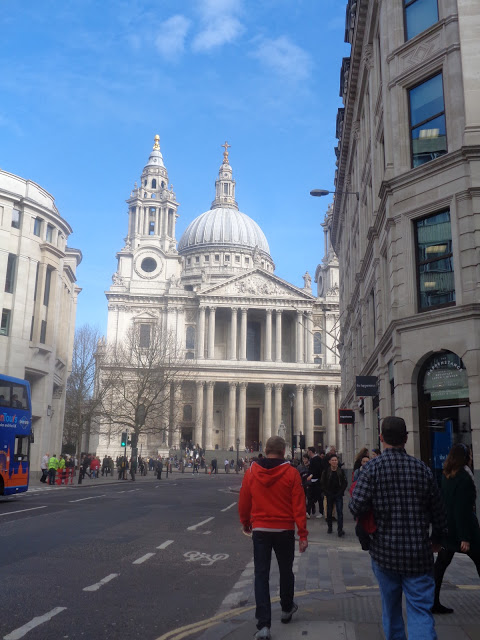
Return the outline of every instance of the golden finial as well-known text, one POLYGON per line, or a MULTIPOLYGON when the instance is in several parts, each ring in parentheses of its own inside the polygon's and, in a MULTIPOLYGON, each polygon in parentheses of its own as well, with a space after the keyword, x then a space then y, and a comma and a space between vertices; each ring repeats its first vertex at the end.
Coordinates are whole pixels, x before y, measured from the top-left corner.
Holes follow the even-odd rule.
POLYGON ((228 156, 229 156, 228 149, 229 147, 230 149, 231 145, 230 146, 226 140, 225 142, 221 147, 225 148, 224 153, 223 164, 227 164, 229 163, 228 156))
POLYGON ((154 139, 155 140, 153 148, 153 150, 160 150, 159 139, 160 141, 160 136, 157 134, 154 139))

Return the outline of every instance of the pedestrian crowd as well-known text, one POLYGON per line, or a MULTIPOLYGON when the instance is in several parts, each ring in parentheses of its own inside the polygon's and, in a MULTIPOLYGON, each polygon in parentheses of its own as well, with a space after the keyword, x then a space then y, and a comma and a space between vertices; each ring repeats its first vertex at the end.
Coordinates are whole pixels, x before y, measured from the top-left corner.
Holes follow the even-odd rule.
POLYGON ((405 597, 408 640, 437 640, 434 615, 453 613, 453 609, 439 602, 444 575, 456 553, 465 553, 473 561, 480 578, 480 528, 475 511, 476 491, 472 469, 472 450, 464 443, 454 444, 445 460, 440 487, 430 468, 405 450, 408 434, 404 419, 391 415, 382 421, 380 438, 383 450, 362 448, 356 455, 351 477, 347 477, 334 446, 326 452, 310 446, 300 461, 285 459, 286 441, 277 435, 265 443, 265 456, 255 457, 244 475, 239 500, 239 514, 243 532, 253 538, 256 638, 269 640, 271 620, 269 580, 272 550, 275 554, 280 574, 280 622, 288 624, 298 609, 295 601, 293 565, 296 528, 300 554, 308 547, 307 521, 311 518, 325 518, 329 535, 336 520, 338 537, 343 537, 343 500, 348 487, 350 495, 349 509, 356 522, 355 530, 362 548, 370 553, 373 572, 379 584, 382 604, 382 622, 386 640, 407 640, 401 597, 405 597))

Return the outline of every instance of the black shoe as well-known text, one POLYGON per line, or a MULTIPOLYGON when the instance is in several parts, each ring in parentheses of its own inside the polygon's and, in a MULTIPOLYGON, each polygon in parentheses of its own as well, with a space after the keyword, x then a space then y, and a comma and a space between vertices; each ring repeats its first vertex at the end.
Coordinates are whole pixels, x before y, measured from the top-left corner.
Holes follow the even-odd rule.
POLYGON ((330 534, 332 534, 332 527, 328 527, 327 533, 330 534))
POLYGON ((343 530, 339 530, 341 531, 338 531, 338 537, 342 537, 345 536, 345 532, 343 530))
POLYGON ((454 613, 454 609, 446 607, 439 603, 435 603, 431 609, 432 614, 449 614, 454 613))
POLYGON ((296 613, 298 609, 298 605, 294 602, 290 611, 282 611, 281 616, 281 622, 285 624, 290 622, 294 613, 296 613))

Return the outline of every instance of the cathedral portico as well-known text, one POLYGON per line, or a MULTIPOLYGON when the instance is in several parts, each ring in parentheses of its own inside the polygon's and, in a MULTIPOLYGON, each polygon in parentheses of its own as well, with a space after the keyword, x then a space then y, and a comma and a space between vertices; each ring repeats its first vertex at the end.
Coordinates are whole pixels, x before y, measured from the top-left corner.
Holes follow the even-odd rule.
MULTIPOLYGON (((108 342, 120 343, 132 325, 148 334, 150 325, 158 324, 166 339, 174 339, 178 352, 184 359, 185 383, 171 386, 171 408, 168 423, 168 444, 178 447, 196 443, 208 451, 235 449, 238 438, 240 450, 257 447, 286 424, 286 440, 290 443, 291 425, 290 394, 294 394, 294 434, 305 434, 307 445, 335 442, 337 389, 340 377, 335 338, 335 319, 338 315, 338 296, 313 295, 309 273, 304 274, 305 287, 297 287, 276 276, 267 240, 258 224, 237 208, 235 187, 226 147, 219 171, 212 207, 189 224, 176 247, 175 234, 177 205, 157 139, 141 178, 140 187, 135 186, 128 201, 128 234, 123 249, 117 254, 118 266, 114 282, 106 295, 109 302, 108 342)), ((331 251, 316 273, 323 281, 338 282, 338 268, 331 251)), ((150 452, 162 449, 163 436, 148 438, 150 452)))

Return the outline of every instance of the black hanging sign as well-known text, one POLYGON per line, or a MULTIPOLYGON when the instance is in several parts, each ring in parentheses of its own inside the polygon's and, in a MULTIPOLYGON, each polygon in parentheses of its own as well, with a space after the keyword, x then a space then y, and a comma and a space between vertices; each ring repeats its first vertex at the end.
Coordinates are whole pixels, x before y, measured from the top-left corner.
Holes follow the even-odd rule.
POLYGON ((374 376, 356 376, 356 397, 364 397, 368 396, 373 397, 378 394, 378 377, 374 376))
POLYGON ((355 413, 353 410, 347 409, 339 409, 338 412, 338 423, 341 424, 354 424, 355 422, 355 413))

